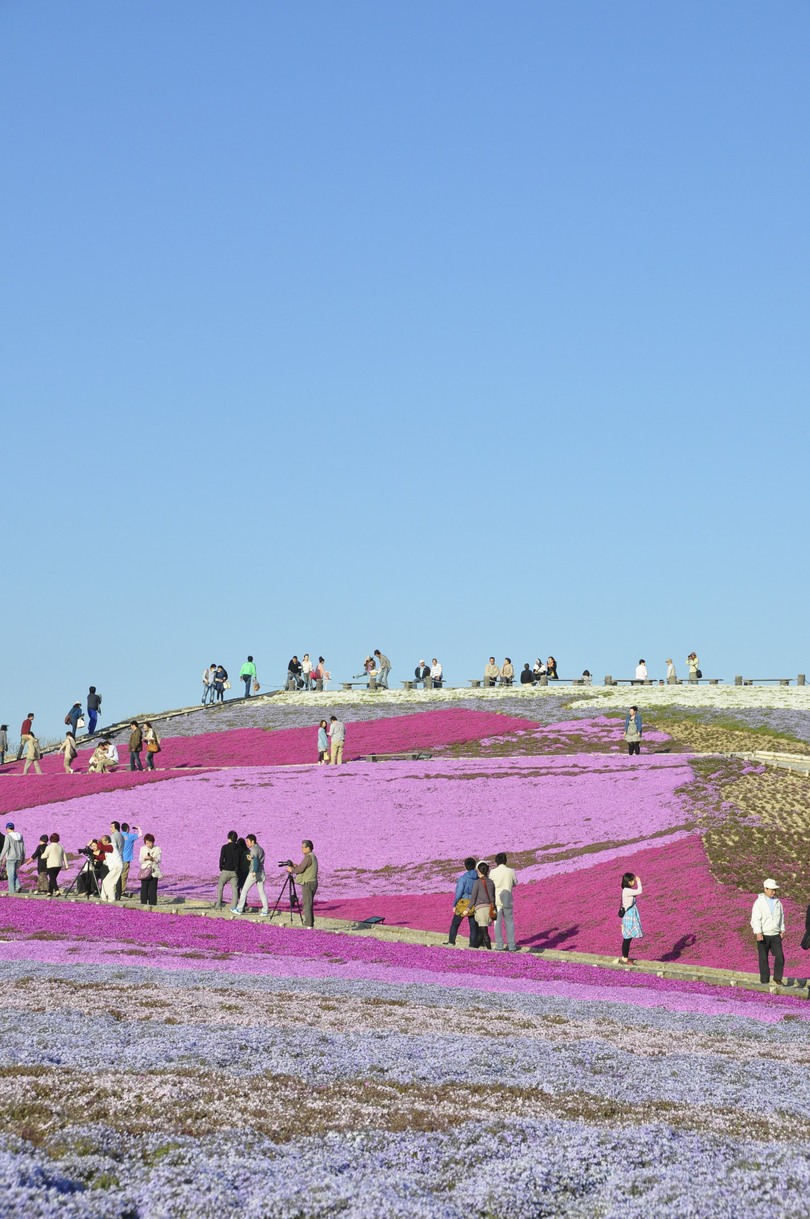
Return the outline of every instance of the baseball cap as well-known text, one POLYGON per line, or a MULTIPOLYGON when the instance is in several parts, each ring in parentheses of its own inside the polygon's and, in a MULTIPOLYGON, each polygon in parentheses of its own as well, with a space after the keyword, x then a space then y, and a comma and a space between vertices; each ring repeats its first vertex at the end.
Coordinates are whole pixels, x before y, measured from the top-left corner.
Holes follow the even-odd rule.
POLYGON ((763 884, 763 888, 778 888, 780 887, 774 879, 768 877, 763 884))
POLYGON ((13 830, 15 827, 13 822, 7 822, 5 828, 13 830))

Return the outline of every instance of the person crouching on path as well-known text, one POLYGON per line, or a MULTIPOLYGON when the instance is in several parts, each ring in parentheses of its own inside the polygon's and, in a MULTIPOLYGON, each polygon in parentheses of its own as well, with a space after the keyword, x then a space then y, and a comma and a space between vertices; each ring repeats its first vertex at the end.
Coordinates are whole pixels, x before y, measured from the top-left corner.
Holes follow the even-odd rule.
POLYGON ((756 937, 759 963, 760 982, 767 985, 770 981, 770 971, 769 954, 773 953, 773 981, 775 985, 783 985, 784 959, 782 940, 785 929, 785 922, 782 904, 775 892, 779 887, 773 878, 764 881, 762 894, 758 895, 752 907, 751 925, 756 937))
POLYGON ((310 929, 314 928, 314 912, 313 908, 314 898, 318 885, 318 861, 313 852, 313 844, 311 840, 302 840, 302 847, 303 858, 297 866, 288 866, 287 871, 291 876, 295 876, 301 890, 304 926, 310 929))
POLYGON ((489 875, 490 868, 488 862, 482 861, 477 864, 477 878, 474 884, 470 899, 474 912, 475 921, 477 925, 477 941, 475 947, 484 947, 491 950, 492 946, 489 931, 489 927, 492 921, 495 899, 495 886, 489 875))
POLYGON ((627 714, 625 720, 624 739, 628 746, 628 756, 639 755, 642 736, 642 719, 637 706, 633 704, 627 714))
POLYGON ((477 925, 475 921, 473 905, 470 899, 478 876, 474 857, 469 857, 464 860, 465 871, 457 878, 453 903, 454 912, 451 922, 446 943, 455 946, 458 931, 465 917, 468 919, 470 948, 476 948, 478 942, 477 925))
POLYGON ((636 902, 637 897, 641 895, 643 891, 640 877, 627 871, 622 877, 621 886, 621 902, 622 934, 623 938, 621 956, 616 962, 622 964, 632 964, 629 958, 629 951, 632 940, 643 938, 643 933, 638 908, 636 902))
POLYGON ((231 913, 242 915, 244 911, 248 894, 251 888, 255 884, 262 903, 261 916, 267 916, 269 912, 267 899, 264 885, 265 879, 264 861, 265 857, 265 850, 258 844, 256 834, 247 834, 246 839, 250 862, 250 869, 242 889, 238 904, 231 909, 231 913))

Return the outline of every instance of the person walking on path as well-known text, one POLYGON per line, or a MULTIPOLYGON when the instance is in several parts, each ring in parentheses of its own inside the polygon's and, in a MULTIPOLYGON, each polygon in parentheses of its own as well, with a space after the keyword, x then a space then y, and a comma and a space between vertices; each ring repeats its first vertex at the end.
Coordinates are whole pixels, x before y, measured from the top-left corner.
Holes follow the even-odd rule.
POLYGON ((143 736, 142 731, 137 722, 133 720, 130 725, 129 749, 130 755, 130 771, 143 770, 141 755, 143 744, 143 736))
POLYGON ((495 899, 495 886, 489 875, 490 870, 488 862, 482 861, 477 864, 477 878, 474 884, 470 899, 474 912, 475 921, 477 925, 477 941, 475 947, 484 947, 491 950, 492 945, 489 933, 489 927, 493 919, 495 899))
POLYGON ((623 938, 621 956, 615 963, 620 964, 634 964, 630 961, 629 954, 630 946, 633 939, 639 939, 643 937, 643 933, 636 899, 643 893, 642 883, 639 876, 629 872, 623 875, 621 883, 621 900, 620 915, 622 919, 621 925, 623 938))
POLYGON ((67 855, 60 841, 60 835, 52 832, 48 845, 43 853, 43 857, 46 865, 48 880, 48 896, 60 895, 61 891, 58 886, 58 880, 59 872, 68 867, 67 855))
POLYGON ((668 684, 677 684, 677 673, 672 658, 668 658, 666 661, 666 680, 668 684))
POLYGON ((256 667, 252 657, 250 654, 241 667, 239 675, 245 686, 245 697, 251 697, 251 687, 256 678, 256 667))
POLYGON ((302 850, 303 858, 297 866, 288 866, 287 870, 290 875, 296 877, 301 890, 304 926, 310 929, 314 928, 314 898, 318 885, 318 861, 313 852, 313 845, 312 840, 302 840, 302 850))
POLYGON ((90 686, 86 702, 88 718, 87 735, 95 733, 97 723, 101 708, 102 696, 98 694, 95 686, 90 686))
POLYGON ((58 748, 58 751, 63 753, 64 770, 66 774, 73 774, 72 762, 76 759, 78 753, 74 736, 72 732, 68 730, 62 743, 58 748))
POLYGON ((33 766, 37 774, 42 775, 42 770, 40 764, 41 752, 37 737, 30 731, 24 739, 25 751, 25 759, 23 769, 23 775, 27 775, 31 766, 33 766))
POLYGON ((474 949, 477 945, 477 926, 474 916, 474 910, 470 899, 478 876, 474 857, 467 857, 464 861, 465 871, 457 878, 453 902, 453 915, 448 933, 447 945, 455 945, 459 929, 465 917, 468 919, 469 933, 469 946, 474 949))
POLYGON ((330 745, 330 761, 332 765, 341 765, 343 762, 343 756, 345 743, 346 729, 345 724, 332 714, 329 731, 330 745))
POLYGON ((79 727, 84 727, 82 706, 80 702, 75 702, 65 717, 65 725, 70 727, 75 739, 77 735, 79 727))
POLYGON ((625 717, 624 739, 628 746, 628 756, 640 755, 640 750, 643 728, 641 715, 637 706, 633 705, 625 717))
POLYGON ((255 883, 262 904, 261 916, 267 916, 269 912, 267 898, 264 885, 265 879, 264 861, 265 857, 265 850, 259 845, 255 834, 247 834, 246 839, 250 862, 249 871, 241 892, 238 903, 231 909, 231 913, 240 915, 244 912, 248 893, 255 883))
POLYGON ((495 857, 495 866, 489 874, 495 888, 495 906, 496 910, 495 927, 495 950, 502 951, 505 947, 511 952, 519 951, 515 938, 513 907, 513 887, 518 883, 515 871, 507 866, 507 855, 501 851, 495 857), (506 947, 504 943, 504 928, 506 932, 506 947))
POLYGON ((23 720, 20 731, 20 739, 16 759, 18 762, 22 758, 26 748, 26 739, 32 732, 33 721, 35 717, 33 712, 29 712, 26 718, 23 720))
POLYGON ((648 680, 648 672, 645 659, 641 658, 638 663, 635 670, 634 684, 642 684, 648 680))
POLYGON ((149 721, 145 721, 143 731, 143 739, 146 744, 147 760, 147 770, 151 771, 155 771, 155 757, 161 750, 161 744, 156 730, 149 721))
POLYGON ((771 980, 769 954, 773 953, 773 981, 775 985, 783 985, 784 959, 782 940, 785 930, 785 918, 782 904, 776 893, 779 887, 775 879, 769 878, 763 882, 763 893, 757 896, 752 907, 751 924, 757 943, 760 982, 767 985, 771 980))
POLYGON ((6 833, 0 854, 0 864, 5 863, 8 883, 8 891, 9 895, 18 893, 21 888, 17 873, 19 868, 25 860, 25 846, 22 834, 15 830, 14 823, 9 821, 6 825, 6 833))
POLYGON ((8 724, 0 724, 0 765, 5 764, 5 755, 8 750, 8 724))
POLYGON ((329 764, 329 749, 328 724, 326 720, 322 719, 319 724, 317 738, 318 765, 329 764))
POLYGON ((239 892, 239 881, 238 874, 241 850, 238 844, 238 835, 236 831, 232 830, 227 833, 227 840, 220 849, 219 864, 219 876, 216 900, 213 908, 219 910, 223 908, 223 892, 225 884, 231 884, 231 899, 235 908, 238 904, 239 892))
POLYGON ((141 828, 136 826, 131 827, 124 821, 121 825, 121 832, 123 843, 121 850, 122 858, 122 870, 118 885, 118 893, 121 898, 127 898, 127 889, 128 877, 133 859, 135 842, 141 837, 141 828))
POLYGON ((31 863, 37 862, 37 878, 36 893, 41 894, 47 893, 48 889, 48 880, 47 867, 44 858, 44 854, 49 842, 49 836, 46 834, 40 836, 39 842, 30 859, 31 863))
POLYGON ((686 661, 689 671, 689 682, 693 684, 697 684, 702 674, 699 667, 699 661, 696 652, 692 651, 688 656, 686 661))
POLYGON ((145 834, 139 854, 141 892, 140 897, 141 905, 155 907, 157 902, 158 881, 163 877, 162 866, 162 852, 160 847, 155 844, 155 838, 153 834, 145 834))
POLYGON ((374 655, 377 659, 377 663, 379 670, 377 681, 377 685, 388 690, 388 676, 391 670, 392 666, 389 658, 378 649, 374 649, 374 655))

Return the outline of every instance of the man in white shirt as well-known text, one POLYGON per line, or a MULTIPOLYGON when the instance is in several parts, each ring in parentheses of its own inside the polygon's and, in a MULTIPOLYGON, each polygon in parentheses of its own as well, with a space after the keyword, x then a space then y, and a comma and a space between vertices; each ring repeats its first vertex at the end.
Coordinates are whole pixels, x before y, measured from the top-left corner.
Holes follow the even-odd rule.
POLYGON ((495 866, 490 873, 490 879, 494 882, 496 911, 495 928, 495 950, 500 951, 504 950, 504 925, 506 928, 508 950, 512 952, 519 951, 515 939, 513 911, 513 889, 517 881, 515 871, 507 866, 507 855, 502 852, 495 856, 495 866))
POLYGON ((767 985, 770 981, 770 972, 769 953, 773 952, 773 982, 777 985, 782 985, 784 962, 782 939, 785 929, 784 911, 780 899, 776 896, 777 882, 771 878, 764 880, 763 888, 764 892, 757 897, 752 907, 751 925, 756 937, 759 962, 760 982, 767 985))
POLYGON ((648 673, 645 660, 641 658, 635 670, 635 682, 640 683, 646 681, 648 678, 648 673))

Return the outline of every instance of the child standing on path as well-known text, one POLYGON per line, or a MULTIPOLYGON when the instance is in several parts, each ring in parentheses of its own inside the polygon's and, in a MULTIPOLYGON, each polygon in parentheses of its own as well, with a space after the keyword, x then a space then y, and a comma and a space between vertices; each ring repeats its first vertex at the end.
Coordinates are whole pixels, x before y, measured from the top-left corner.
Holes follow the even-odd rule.
POLYGON ((642 938, 643 934, 636 899, 643 891, 642 884, 639 876, 628 872, 623 875, 621 883, 621 903, 622 931, 623 936, 621 957, 615 962, 619 964, 632 964, 629 958, 630 945, 633 939, 642 938))

